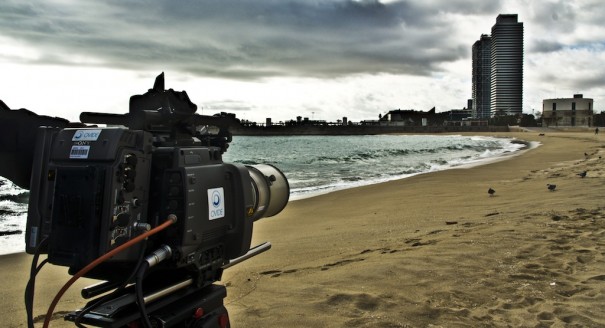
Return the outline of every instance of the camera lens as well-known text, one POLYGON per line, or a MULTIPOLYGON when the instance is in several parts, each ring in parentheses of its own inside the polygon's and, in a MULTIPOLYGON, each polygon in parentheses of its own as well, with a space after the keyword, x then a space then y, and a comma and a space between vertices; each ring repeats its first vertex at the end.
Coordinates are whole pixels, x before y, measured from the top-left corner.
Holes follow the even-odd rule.
POLYGON ((254 199, 254 213, 252 217, 255 221, 264 217, 269 217, 278 214, 286 206, 289 199, 289 193, 290 191, 288 182, 284 174, 274 166, 266 164, 260 164, 247 166, 251 178, 252 192, 254 199))

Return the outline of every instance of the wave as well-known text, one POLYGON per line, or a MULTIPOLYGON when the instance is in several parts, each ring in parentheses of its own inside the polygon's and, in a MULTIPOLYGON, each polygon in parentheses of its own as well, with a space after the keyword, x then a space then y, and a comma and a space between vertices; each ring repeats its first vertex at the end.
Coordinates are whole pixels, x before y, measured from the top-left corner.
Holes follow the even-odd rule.
POLYGON ((8 201, 18 203, 27 204, 29 200, 29 192, 26 191, 15 194, 0 194, 0 202, 4 201, 8 201))
MULTIPOLYGON (((292 172, 296 177, 295 181, 299 181, 303 183, 291 183, 293 199, 305 198, 333 191, 405 178, 415 175, 449 169, 465 165, 472 165, 490 161, 495 158, 510 154, 529 146, 524 142, 513 142, 514 139, 507 139, 483 137, 472 138, 474 144, 452 144, 431 148, 425 147, 413 149, 386 149, 353 151, 349 156, 341 157, 336 155, 320 156, 304 161, 310 166, 317 165, 315 173, 325 178, 317 180, 322 183, 305 181, 303 172, 292 172), (332 167, 340 167, 346 163, 348 170, 333 170, 332 167)), ((462 142, 471 138, 467 137, 459 137, 462 142)))

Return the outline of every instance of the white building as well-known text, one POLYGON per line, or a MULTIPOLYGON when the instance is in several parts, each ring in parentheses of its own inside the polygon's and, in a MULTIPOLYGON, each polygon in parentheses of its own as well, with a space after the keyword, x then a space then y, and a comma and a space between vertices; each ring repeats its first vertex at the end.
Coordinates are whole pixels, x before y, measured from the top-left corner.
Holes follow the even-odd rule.
POLYGON ((542 122, 544 127, 553 126, 583 126, 588 127, 592 126, 593 118, 593 99, 589 98, 583 98, 583 94, 576 94, 571 98, 543 99, 543 107, 542 122))

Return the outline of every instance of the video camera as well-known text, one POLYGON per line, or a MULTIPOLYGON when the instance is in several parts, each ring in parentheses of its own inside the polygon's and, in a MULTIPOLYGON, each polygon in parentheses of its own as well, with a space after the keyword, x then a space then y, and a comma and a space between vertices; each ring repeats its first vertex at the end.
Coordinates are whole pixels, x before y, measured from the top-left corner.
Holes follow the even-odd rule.
POLYGON ((164 73, 156 78, 154 86, 147 93, 130 97, 129 114, 82 113, 80 118, 83 123, 104 124, 108 127, 70 128, 40 127, 34 156, 26 234, 26 251, 31 254, 47 253, 50 264, 69 267, 69 274, 74 275, 85 270, 82 276, 106 281, 82 291, 84 297, 94 297, 113 290, 109 297, 93 300, 83 309, 67 316, 68 320, 106 327, 122 327, 136 322, 157 327, 185 326, 202 327, 229 326, 227 312, 223 305, 225 287, 212 284, 220 279, 224 269, 270 248, 269 242, 250 249, 254 221, 277 214, 286 206, 289 198, 289 185, 283 173, 271 164, 245 165, 222 162, 222 156, 232 139, 229 130, 235 119, 224 116, 204 116, 195 114, 197 106, 191 102, 185 91, 164 90, 164 73), (165 218, 171 218, 166 228, 116 254, 112 253, 135 238, 163 225, 165 218), (88 269, 89 263, 111 252, 112 256, 93 268, 88 269))

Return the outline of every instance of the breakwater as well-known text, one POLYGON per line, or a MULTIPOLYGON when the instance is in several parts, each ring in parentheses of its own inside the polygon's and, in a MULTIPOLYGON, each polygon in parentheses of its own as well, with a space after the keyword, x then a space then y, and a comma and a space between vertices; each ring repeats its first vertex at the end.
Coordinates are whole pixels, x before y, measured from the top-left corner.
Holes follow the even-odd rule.
POLYGON ((508 126, 405 126, 359 125, 309 125, 287 126, 280 125, 264 126, 248 126, 238 125, 229 129, 235 135, 258 136, 278 136, 301 135, 373 135, 403 133, 423 134, 421 133, 434 134, 449 132, 509 132, 508 126))

